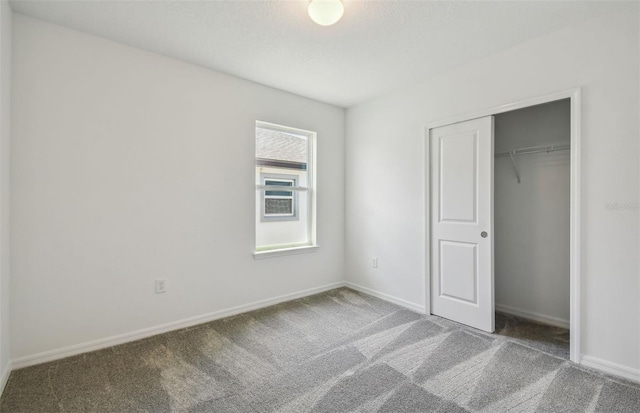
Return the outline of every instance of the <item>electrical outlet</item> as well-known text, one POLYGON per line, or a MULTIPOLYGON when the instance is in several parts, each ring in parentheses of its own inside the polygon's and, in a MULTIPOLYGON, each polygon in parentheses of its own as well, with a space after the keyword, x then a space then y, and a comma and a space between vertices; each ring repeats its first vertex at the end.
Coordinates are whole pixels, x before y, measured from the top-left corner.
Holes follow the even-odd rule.
POLYGON ((164 279, 156 279, 155 282, 155 290, 156 294, 158 294, 166 292, 166 280, 164 279))
POLYGON ((377 257, 373 257, 372 260, 372 268, 378 268, 378 259, 377 257))

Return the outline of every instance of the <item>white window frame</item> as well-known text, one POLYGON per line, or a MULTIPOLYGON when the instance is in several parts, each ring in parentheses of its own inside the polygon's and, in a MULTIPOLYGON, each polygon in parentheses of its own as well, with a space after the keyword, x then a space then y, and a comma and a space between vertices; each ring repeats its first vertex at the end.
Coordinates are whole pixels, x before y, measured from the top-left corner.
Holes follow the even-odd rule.
MULTIPOLYGON (((254 258, 258 259, 274 257, 285 255, 315 252, 320 247, 317 245, 316 222, 316 191, 317 161, 316 152, 317 132, 294 128, 262 121, 256 121, 256 127, 298 135, 307 137, 307 185, 304 187, 297 186, 289 187, 278 187, 271 186, 267 187, 261 177, 260 185, 256 185, 256 195, 263 199, 265 190, 272 190, 276 187, 280 190, 293 191, 295 196, 298 192, 307 192, 307 225, 308 241, 304 243, 268 246, 254 249, 254 258)), ((264 216, 264 203, 262 200, 261 205, 261 216, 264 216)), ((265 174, 265 176, 274 176, 278 174, 265 174)), ((254 224, 256 225, 261 224, 262 220, 254 224)), ((254 246, 257 244, 254 239, 254 246)), ((296 199, 295 204, 298 204, 296 199)))

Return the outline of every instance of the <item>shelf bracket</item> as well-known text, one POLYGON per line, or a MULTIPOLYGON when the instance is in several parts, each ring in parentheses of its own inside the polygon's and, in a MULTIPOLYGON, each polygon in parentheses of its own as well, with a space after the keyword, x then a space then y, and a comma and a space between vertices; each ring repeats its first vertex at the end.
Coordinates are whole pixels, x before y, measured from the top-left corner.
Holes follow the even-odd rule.
POLYGON ((520 174, 516 163, 514 157, 515 151, 508 152, 516 175, 517 181, 519 184, 521 181, 520 174))

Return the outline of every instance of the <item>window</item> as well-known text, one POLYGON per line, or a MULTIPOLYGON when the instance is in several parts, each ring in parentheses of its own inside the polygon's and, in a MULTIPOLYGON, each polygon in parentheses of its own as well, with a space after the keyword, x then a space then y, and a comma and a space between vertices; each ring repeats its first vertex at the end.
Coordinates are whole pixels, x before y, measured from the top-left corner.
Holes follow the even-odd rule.
POLYGON ((255 137, 256 150, 255 154, 256 212, 255 226, 256 230, 256 257, 261 257, 315 249, 315 167, 314 163, 315 143, 315 133, 263 122, 256 122, 255 137))
POLYGON ((262 210, 262 220, 291 220, 298 219, 296 211, 295 193, 292 191, 281 190, 283 187, 296 187, 296 177, 286 178, 280 178, 272 176, 264 176, 263 181, 263 185, 269 187, 269 186, 280 187, 280 190, 265 190, 264 191, 262 210))

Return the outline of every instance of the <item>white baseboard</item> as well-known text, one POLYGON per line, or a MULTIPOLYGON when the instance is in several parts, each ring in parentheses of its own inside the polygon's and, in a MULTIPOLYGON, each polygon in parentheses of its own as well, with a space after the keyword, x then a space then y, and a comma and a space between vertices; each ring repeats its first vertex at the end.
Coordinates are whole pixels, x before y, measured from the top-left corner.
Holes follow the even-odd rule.
POLYGON ((3 393, 9 378, 10 374, 12 370, 12 365, 10 360, 7 364, 7 365, 3 371, 2 370, 2 374, 0 377, 0 396, 3 393))
POLYGON ((247 312, 315 294, 346 286, 344 282, 337 282, 331 284, 300 291, 225 309, 156 326, 118 335, 47 351, 17 358, 12 360, 11 366, 13 370, 60 359, 138 340, 164 333, 247 312))
POLYGON ((599 370, 605 373, 621 377, 640 383, 640 370, 631 368, 591 356, 583 355, 580 364, 591 368, 599 370))
POLYGON ((398 305, 419 313, 425 314, 425 306, 418 304, 384 293, 365 287, 356 284, 348 281, 344 283, 348 287, 352 289, 381 299, 398 305))
POLYGON ((509 314, 530 320, 545 324, 563 328, 568 329, 570 328, 570 322, 569 320, 528 311, 509 306, 496 303, 495 306, 495 310, 504 313, 509 314))

